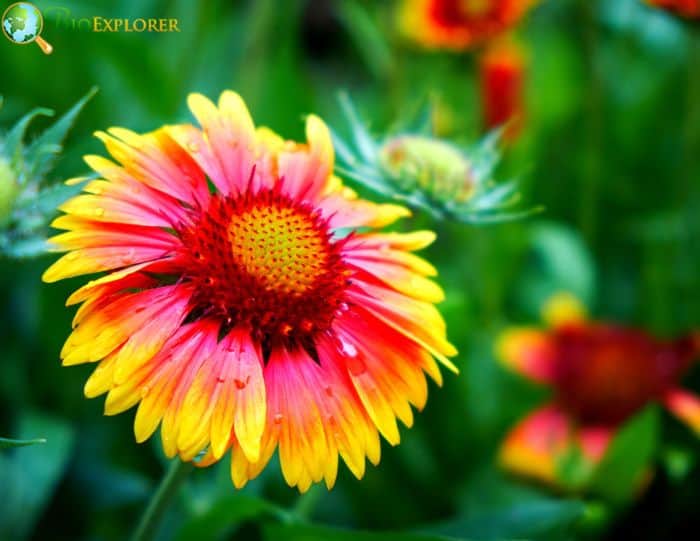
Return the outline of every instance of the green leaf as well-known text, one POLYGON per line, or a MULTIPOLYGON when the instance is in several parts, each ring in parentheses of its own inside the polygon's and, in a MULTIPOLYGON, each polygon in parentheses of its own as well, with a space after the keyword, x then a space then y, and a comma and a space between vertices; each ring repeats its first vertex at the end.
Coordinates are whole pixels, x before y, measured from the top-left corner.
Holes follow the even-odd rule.
POLYGON ((18 440, 3 438, 0 437, 0 449, 27 446, 46 443, 46 439, 42 438, 31 439, 23 440, 18 440))
POLYGON ((18 433, 21 438, 36 434, 45 434, 46 444, 19 449, 0 455, 0 483, 3 493, 3 504, 0 508, 0 539, 9 541, 26 539, 32 532, 33 528, 51 497, 63 474, 68 463, 74 439, 74 433, 71 427, 64 422, 51 417, 39 414, 26 414, 19 420, 18 433))
POLYGON ((288 522, 293 520, 293 516, 286 510, 261 498, 239 494, 235 494, 230 496, 220 499, 204 512, 198 513, 184 524, 180 530, 176 539, 180 541, 186 541, 194 539, 201 541, 214 541, 221 538, 228 532, 233 530, 244 521, 263 518, 273 518, 283 521, 288 522))
MULTIPOLYGON (((24 116, 14 125, 5 138, 3 151, 16 168, 22 158, 22 144, 27 129, 30 123, 38 116, 53 116, 54 112, 46 108, 35 108, 24 116)), ((20 179, 21 183, 26 179, 20 179)))
POLYGON ((0 253, 12 258, 17 259, 30 258, 46 254, 48 247, 46 240, 43 236, 31 236, 19 239, 11 237, 8 238, 7 235, 0 235, 0 253))
POLYGON ((372 532, 340 529, 316 525, 294 524, 268 524, 263 527, 263 538, 267 541, 326 541, 330 540, 337 541, 455 541, 465 539, 461 537, 453 537, 436 534, 426 533, 392 532, 372 532))
POLYGON ((461 519, 446 522, 430 528, 430 531, 459 538, 469 537, 486 541, 491 540, 521 538, 552 539, 561 539, 584 514, 585 506, 582 502, 550 499, 540 499, 518 503, 476 513, 461 519))
POLYGON ((47 217, 46 222, 56 212, 56 208, 66 201, 69 198, 79 193, 83 187, 82 183, 75 185, 67 185, 62 183, 58 183, 46 187, 41 190, 35 196, 20 200, 18 200, 15 207, 16 211, 22 212, 30 211, 47 217))
POLYGON ((564 226, 551 222, 539 222, 533 225, 530 235, 531 248, 528 260, 522 276, 520 285, 517 289, 523 306, 534 318, 539 318, 543 305, 554 294, 563 291, 570 292, 587 306, 591 306, 595 291, 595 268, 590 252, 577 232, 564 226))
POLYGON ((72 107, 47 129, 29 146, 27 154, 30 161, 30 169, 33 175, 40 177, 44 176, 51 168, 56 157, 61 150, 61 145, 67 133, 86 104, 97 93, 97 87, 93 87, 72 107))
POLYGON ((374 76, 381 79, 386 77, 394 70, 394 63, 391 50, 380 27, 363 7, 353 0, 346 0, 337 4, 339 18, 346 28, 359 53, 374 76))
POLYGON ((593 480, 593 489, 607 499, 616 503, 624 503, 633 498, 643 486, 650 473, 659 442, 660 423, 659 412, 657 406, 650 406, 633 418, 623 426, 614 438, 609 449, 597 470, 593 480))

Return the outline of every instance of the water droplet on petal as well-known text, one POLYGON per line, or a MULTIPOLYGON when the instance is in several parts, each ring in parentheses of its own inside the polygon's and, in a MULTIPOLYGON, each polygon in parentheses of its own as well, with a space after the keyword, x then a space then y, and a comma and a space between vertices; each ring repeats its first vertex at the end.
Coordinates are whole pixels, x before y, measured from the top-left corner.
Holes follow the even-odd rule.
POLYGON ((246 381, 236 378, 233 379, 234 383, 237 389, 242 390, 246 387, 246 381))
POLYGON ((354 358, 358 356, 358 352, 355 346, 352 344, 343 340, 344 339, 339 339, 340 350, 343 355, 347 357, 354 358))
POLYGON ((284 416, 282 415, 284 414, 278 413, 274 415, 273 420, 275 424, 281 424, 283 420, 284 416))
POLYGON ((199 144, 195 141, 191 141, 187 143, 187 149, 191 152, 195 153, 199 152, 200 148, 199 144))
POLYGON ((95 217, 96 216, 100 217, 104 216, 105 211, 104 210, 103 208, 99 207, 94 210, 95 217))

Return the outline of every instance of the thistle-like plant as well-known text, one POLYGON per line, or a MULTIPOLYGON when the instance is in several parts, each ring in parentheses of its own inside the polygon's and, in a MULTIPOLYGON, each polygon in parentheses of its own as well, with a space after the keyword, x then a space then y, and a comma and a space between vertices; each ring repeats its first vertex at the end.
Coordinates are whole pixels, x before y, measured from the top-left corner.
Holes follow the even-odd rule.
POLYGON ((57 206, 77 191, 78 187, 49 181, 48 176, 62 150, 62 142, 83 107, 97 90, 93 88, 68 111, 28 144, 25 140, 28 127, 38 116, 53 116, 54 111, 44 108, 36 108, 25 115, 7 132, 0 132, 0 255, 19 258, 39 255, 45 251, 46 228, 57 206))
POLYGON ((540 211, 540 207, 523 209, 515 208, 520 200, 517 180, 497 183, 492 176, 502 156, 498 146, 503 129, 497 129, 486 135, 473 146, 465 147, 451 141, 433 136, 431 126, 431 110, 427 108, 413 120, 393 133, 377 138, 372 136, 367 126, 360 118, 352 102, 346 94, 341 94, 339 99, 350 133, 349 139, 344 139, 334 130, 333 136, 338 162, 336 168, 338 173, 380 194, 406 203, 414 208, 427 211, 436 219, 450 219, 472 224, 493 223, 518 219, 540 211))

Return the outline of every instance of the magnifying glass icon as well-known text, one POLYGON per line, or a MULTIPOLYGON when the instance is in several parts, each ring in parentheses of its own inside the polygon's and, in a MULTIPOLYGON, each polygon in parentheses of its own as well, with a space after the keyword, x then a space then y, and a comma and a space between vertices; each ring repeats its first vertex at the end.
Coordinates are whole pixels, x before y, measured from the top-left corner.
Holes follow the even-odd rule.
POLYGON ((40 35, 43 29, 44 20, 40 10, 35 6, 28 2, 18 2, 9 6, 4 12, 0 20, 0 25, 5 36, 12 42, 16 44, 23 45, 35 42, 45 54, 51 54, 54 48, 45 40, 40 35))

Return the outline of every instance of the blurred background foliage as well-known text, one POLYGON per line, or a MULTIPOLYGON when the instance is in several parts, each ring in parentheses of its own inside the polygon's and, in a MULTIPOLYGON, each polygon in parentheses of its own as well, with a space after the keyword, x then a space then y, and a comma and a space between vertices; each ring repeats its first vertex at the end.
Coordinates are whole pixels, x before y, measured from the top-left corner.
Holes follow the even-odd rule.
MULTIPOLYGON (((624 491, 611 498, 565 495, 520 482, 498 471, 493 458, 504 433, 518 418, 541 401, 546 392, 506 372, 493 359, 493 339, 508 323, 536 323, 543 300, 559 289, 575 292, 599 318, 641 326, 664 337, 678 334, 700 323, 700 29, 634 0, 544 0, 517 30, 529 53, 524 124, 519 140, 507 148, 498 174, 520 176, 526 201, 547 207, 544 214, 524 221, 478 228, 415 216, 405 227, 433 227, 440 236, 426 254, 439 268, 448 299, 442 305, 452 342, 460 349, 460 376, 446 375, 443 389, 432 388, 427 407, 396 449, 383 444, 383 461, 359 482, 343 471, 332 493, 318 486, 302 497, 286 486, 274 466, 240 492, 231 487, 227 463, 194 473, 167 518, 159 539, 379 540, 498 539, 689 539, 700 522, 696 507, 700 497, 699 440, 673 419, 655 410, 643 413, 616 448, 617 461, 603 482, 615 489, 639 455, 652 456, 658 467, 645 493, 634 496, 624 491)), ((346 89, 364 118, 379 135, 429 97, 436 111, 435 126, 440 134, 469 144, 482 134, 475 55, 427 52, 402 41, 393 28, 394 1, 273 0, 192 2, 187 0, 35 1, 46 15, 43 37, 54 45, 53 56, 0 39, 1 125, 5 129, 37 105, 65 112, 94 85, 100 89, 75 123, 51 179, 60 180, 88 172, 80 156, 103 151, 91 131, 117 125, 144 131, 188 118, 184 97, 192 90, 216 97, 223 88, 233 88, 245 98, 256 120, 291 138, 303 138, 302 114, 315 111, 334 126, 343 126, 336 91, 346 89), (69 9, 72 17, 178 17, 181 32, 171 34, 93 33, 60 27, 60 7, 69 9)), ((60 368, 58 353, 69 329, 72 311, 63 308, 64 299, 81 280, 46 286, 39 279, 51 257, 28 260, 0 260, 0 435, 21 438, 46 437, 47 444, 0 450, 0 539, 119 540, 132 526, 165 468, 158 444, 136 445, 132 433, 132 414, 102 418, 102 400, 84 400, 81 389, 91 367, 60 368)), ((31 129, 39 133, 51 121, 37 118, 31 129)), ((698 390, 700 377, 696 370, 687 385, 698 390)))

